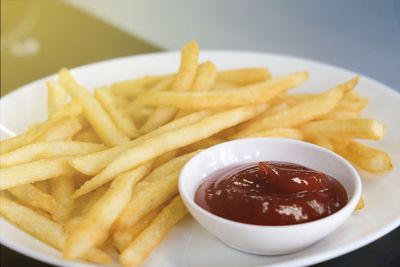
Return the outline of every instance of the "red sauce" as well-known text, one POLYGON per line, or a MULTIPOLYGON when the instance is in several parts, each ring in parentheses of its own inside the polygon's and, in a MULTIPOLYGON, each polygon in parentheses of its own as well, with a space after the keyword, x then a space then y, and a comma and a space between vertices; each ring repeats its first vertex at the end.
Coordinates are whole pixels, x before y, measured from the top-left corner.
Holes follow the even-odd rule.
POLYGON ((343 186, 335 179, 325 174, 297 164, 282 162, 261 162, 257 164, 248 164, 222 169, 212 174, 198 189, 195 195, 195 202, 204 209, 220 217, 239 222, 258 225, 289 225, 313 221, 327 216, 341 209, 347 202, 347 194, 343 186))

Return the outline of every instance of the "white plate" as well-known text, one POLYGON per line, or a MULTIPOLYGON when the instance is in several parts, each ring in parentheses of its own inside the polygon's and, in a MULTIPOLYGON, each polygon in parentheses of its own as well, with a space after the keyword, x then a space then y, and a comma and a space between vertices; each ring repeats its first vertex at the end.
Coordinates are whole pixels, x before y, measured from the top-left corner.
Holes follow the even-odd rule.
MULTIPOLYGON (((386 86, 366 77, 362 77, 358 86, 359 93, 370 100, 364 116, 374 118, 385 124, 388 129, 386 137, 375 145, 390 154, 396 167, 393 171, 379 175, 371 175, 361 172, 364 179, 363 190, 366 206, 361 212, 356 212, 336 231, 327 238, 300 252, 282 256, 257 256, 240 252, 228 247, 207 232, 191 218, 186 218, 169 233, 167 237, 152 254, 143 266, 180 266, 184 267, 217 266, 241 267, 258 266, 300 266, 313 264, 333 258, 361 247, 388 233, 400 224, 400 172, 398 167, 400 163, 400 95, 386 86)), ((256 53, 220 51, 201 52, 201 60, 212 60, 221 69, 251 66, 266 66, 276 75, 302 70, 311 71, 311 79, 304 86, 292 92, 317 92, 325 90, 354 76, 355 73, 335 67, 307 60, 278 55, 256 53)), ((179 63, 179 53, 158 53, 148 55, 128 57, 89 65, 74 69, 73 73, 80 83, 91 88, 121 80, 151 74, 160 74, 176 71, 179 63)), ((46 92, 43 79, 27 85, 2 98, 0 102, 0 125, 18 133, 22 132, 30 123, 46 118, 46 92)), ((60 253, 26 234, 3 219, 0 219, 0 239, 1 243, 27 256, 59 266, 95 266, 90 264, 63 261, 60 257, 60 253)))

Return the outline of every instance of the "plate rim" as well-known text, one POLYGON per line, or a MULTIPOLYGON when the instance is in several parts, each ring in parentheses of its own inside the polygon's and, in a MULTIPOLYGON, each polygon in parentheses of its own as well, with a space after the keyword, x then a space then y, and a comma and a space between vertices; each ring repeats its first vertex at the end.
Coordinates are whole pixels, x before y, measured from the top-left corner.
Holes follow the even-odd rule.
MULTIPOLYGON (((375 241, 392 231, 400 225, 400 214, 382 228, 366 236, 353 241, 338 248, 298 258, 288 260, 278 263, 266 264, 257 264, 252 266, 259 267, 273 266, 277 267, 286 266, 298 266, 314 264, 332 259, 338 257, 356 250, 375 241)), ((377 85, 387 93, 394 95, 400 102, 400 92, 381 82, 363 74, 349 69, 334 65, 321 61, 285 54, 254 51, 238 50, 209 50, 205 49, 201 51, 201 56, 208 57, 218 54, 239 54, 257 56, 268 56, 290 60, 295 60, 330 68, 335 71, 356 75, 370 83, 377 85)), ((7 239, 0 235, 0 243, 12 250, 34 259, 51 264, 68 267, 77 267, 104 266, 85 262, 69 261, 65 261, 61 258, 55 258, 27 247, 18 243, 12 242, 11 239, 7 239)), ((148 57, 173 56, 179 56, 180 51, 167 51, 163 52, 158 52, 134 55, 124 56, 98 61, 70 68, 71 72, 77 72, 100 65, 109 64, 113 62, 135 60, 148 57)), ((0 97, 0 104, 6 101, 14 95, 19 92, 49 79, 55 77, 56 73, 54 73, 25 84, 0 97)), ((38 241, 51 248, 52 247, 35 238, 38 241)), ((0 220, 10 223, 1 216, 0 220)), ((25 230, 17 229, 25 233, 25 230)), ((0 118, 0 124, 3 125, 0 118)))

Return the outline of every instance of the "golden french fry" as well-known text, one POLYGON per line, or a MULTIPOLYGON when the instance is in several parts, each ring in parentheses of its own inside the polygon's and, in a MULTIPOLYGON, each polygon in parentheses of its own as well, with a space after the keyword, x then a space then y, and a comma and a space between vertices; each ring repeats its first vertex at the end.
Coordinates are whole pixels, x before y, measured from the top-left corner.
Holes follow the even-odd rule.
POLYGON ((255 132, 275 128, 294 127, 308 121, 328 113, 331 109, 332 110, 343 96, 343 91, 342 87, 347 87, 350 83, 345 83, 318 96, 308 101, 302 103, 290 108, 266 117, 244 123, 238 127, 239 132, 231 138, 235 138, 234 139, 243 137, 255 132))
POLYGON ((154 220, 165 206, 165 204, 162 204, 161 206, 155 209, 144 216, 136 223, 130 228, 125 230, 118 230, 113 233, 113 246, 118 249, 119 252, 121 252, 140 234, 144 229, 148 227, 150 223, 154 220))
POLYGON ((74 180, 72 176, 60 176, 50 180, 51 188, 51 193, 55 200, 56 200, 56 204, 54 212, 52 212, 52 217, 55 221, 60 222, 64 222, 70 218, 74 207, 74 201, 71 197, 75 189, 74 186, 74 180))
POLYGON ((306 140, 308 141, 319 146, 323 147, 332 151, 334 150, 334 147, 330 139, 329 138, 321 137, 317 137, 306 140))
POLYGON ((266 105, 262 105, 243 107, 217 113, 203 119, 195 123, 157 135, 150 139, 140 143, 135 146, 128 149, 111 162, 104 170, 88 181, 74 193, 74 197, 77 197, 88 192, 109 181, 119 174, 165 153, 179 148, 209 137, 225 129, 236 125, 257 115, 266 109, 266 105))
POLYGON ((33 185, 43 192, 49 194, 50 192, 50 186, 47 180, 42 180, 44 181, 40 181, 33 183, 33 185))
POLYGON ((74 199, 74 203, 73 216, 80 217, 81 217, 89 211, 93 206, 105 193, 109 188, 109 185, 104 185, 89 193, 75 200, 74 199))
POLYGON ((151 167, 151 163, 149 164, 145 164, 131 171, 129 171, 118 176, 112 183, 107 191, 80 221, 79 225, 68 235, 63 252, 64 258, 69 259, 74 259, 79 257, 91 249, 105 241, 112 225, 128 202, 131 196, 133 185, 143 178, 151 167))
POLYGON ((368 100, 366 99, 354 100, 342 99, 344 100, 340 101, 336 107, 337 109, 348 110, 358 112, 365 108, 368 103, 368 100))
POLYGON ((135 97, 139 94, 141 93, 150 86, 151 86, 166 78, 165 76, 145 76, 145 77, 137 79, 132 80, 128 80, 117 82, 112 84, 110 90, 113 94, 118 95, 133 97, 135 97))
POLYGON ((304 135, 303 134, 300 130, 291 128, 273 128, 275 129, 271 129, 254 133, 251 134, 245 137, 277 137, 294 139, 298 140, 302 140, 304 139, 304 135))
POLYGON ((121 263, 125 266, 131 266, 129 267, 139 266, 148 256, 151 252, 161 241, 165 236, 170 228, 176 224, 188 214, 187 210, 179 196, 178 196, 173 199, 171 203, 166 206, 161 212, 141 234, 124 250, 120 256, 121 263))
POLYGON ((331 140, 334 146, 334 151, 357 165, 363 169, 370 172, 379 172, 391 170, 393 166, 390 157, 386 152, 373 148, 352 140, 346 139, 340 139, 336 138, 331 140))
POLYGON ((227 140, 217 137, 213 137, 213 136, 206 139, 202 140, 187 146, 179 149, 179 154, 185 154, 190 153, 197 150, 210 147, 221 143, 226 141, 227 140))
POLYGON ((278 103, 276 104, 285 103, 290 106, 294 106, 301 103, 308 101, 314 98, 320 94, 284 94, 280 95, 272 101, 278 103))
MULTIPOLYGON (((62 250, 64 246, 65 234, 62 226, 28 208, 13 201, 2 195, 0 195, 0 213, 6 218, 17 225, 25 231, 35 237, 53 247, 57 249, 62 250)), ((96 263, 105 264, 111 263, 111 258, 104 251, 94 248, 84 255, 83 258, 96 263)))
POLYGON ((131 228, 142 217, 158 207, 163 203, 178 193, 177 183, 180 170, 193 156, 200 151, 196 151, 175 158, 153 170, 147 177, 137 184, 133 190, 132 198, 121 214, 116 223, 116 228, 120 230, 131 228))
POLYGON ((169 161, 177 156, 178 152, 178 150, 172 150, 156 158, 154 164, 152 165, 156 166, 160 166, 169 161))
POLYGON ((61 120, 68 118, 72 118, 76 117, 81 113, 82 109, 81 105, 77 102, 73 101, 65 106, 54 114, 46 121, 35 127, 30 129, 24 133, 20 135, 4 140, 0 142, 0 153, 3 154, 11 151, 28 144, 34 142, 37 138, 46 133, 51 129, 61 120))
POLYGON ((50 158, 64 156, 72 156, 85 155, 89 153, 97 152, 105 149, 105 145, 89 143, 72 141, 56 141, 54 142, 47 142, 35 143, 27 145, 8 153, 1 155, 0 162, 0 168, 10 167, 16 165, 25 163, 37 160, 50 158))
POLYGON ((358 111, 346 110, 345 110, 334 108, 331 112, 318 118, 318 120, 340 119, 342 120, 347 119, 356 119, 360 117, 360 113, 358 111))
POLYGON ((93 127, 98 135, 105 144, 110 145, 117 145, 126 143, 129 139, 124 135, 120 131, 115 125, 110 118, 106 112, 96 99, 84 88, 76 82, 67 69, 62 69, 59 73, 60 83, 73 98, 79 100, 82 105, 85 116, 90 123, 93 127))
POLYGON ((58 177, 64 175, 72 175, 75 171, 68 163, 69 158, 58 158, 54 159, 45 159, 19 165, 7 168, 1 169, 0 184, 0 190, 8 189, 13 187, 38 181, 46 180, 51 178, 58 177))
POLYGON ((271 74, 267 68, 243 68, 239 69, 220 71, 217 76, 217 83, 226 83, 233 84, 239 86, 245 86, 251 84, 262 82, 271 78, 271 74))
POLYGON ((52 81, 46 83, 47 87, 47 91, 48 95, 47 96, 48 102, 47 104, 49 117, 62 107, 66 105, 69 101, 69 97, 68 95, 62 86, 57 82, 52 81))
POLYGON ((38 208, 50 213, 54 212, 56 208, 56 201, 52 196, 48 194, 43 192, 34 185, 30 184, 27 184, 18 186, 7 189, 13 196, 23 203, 31 206, 35 208, 38 208))
MULTIPOLYGON (((207 62, 200 64, 194 81, 191 87, 190 91, 208 91, 212 89, 214 83, 216 78, 217 72, 215 65, 211 62, 207 61, 207 62)), ((177 113, 176 118, 179 118, 184 116, 193 112, 193 110, 181 110, 177 113)))
POLYGON ((78 132, 82 129, 82 126, 77 118, 72 118, 74 119, 66 119, 61 121, 56 124, 55 124, 53 128, 49 129, 49 131, 39 136, 35 141, 38 142, 62 141, 64 141, 70 139, 78 132))
POLYGON ((96 132, 92 129, 94 128, 88 128, 78 132, 75 136, 74 134, 73 140, 76 141, 92 143, 102 143, 96 132))
POLYGON ((360 138, 365 139, 380 140, 383 136, 385 132, 385 127, 381 124, 374 120, 368 119, 353 119, 349 120, 325 120, 310 122, 301 127, 300 129, 304 134, 307 138, 314 137, 337 138, 337 137, 344 138, 360 138))
POLYGON ((126 115, 120 110, 116 108, 115 102, 112 95, 107 88, 100 88, 95 90, 95 96, 100 103, 106 111, 113 121, 122 132, 131 139, 138 135, 138 131, 134 122, 126 115))
POLYGON ((161 92, 147 92, 138 96, 137 100, 145 104, 166 107, 173 107, 183 109, 205 109, 228 108, 253 104, 265 103, 286 90, 296 87, 308 78, 308 72, 298 72, 292 74, 279 77, 256 84, 251 85, 238 89, 231 89, 203 92, 199 91, 193 92, 175 92, 171 91, 161 92))
POLYGON ((181 118, 173 121, 149 133, 129 142, 129 143, 124 146, 119 146, 99 152, 90 154, 89 155, 75 158, 70 161, 71 165, 80 172, 89 175, 96 175, 102 170, 121 153, 129 148, 133 147, 140 143, 145 141, 157 135, 195 123, 213 113, 205 111, 200 111, 181 118))
MULTIPOLYGON (((181 57, 181 62, 179 70, 177 75, 172 86, 171 90, 180 92, 189 90, 192 83, 195 77, 197 69, 199 49, 197 44, 194 40, 186 45, 182 48, 181 57)), ((162 109, 156 109, 143 126, 141 127, 140 132, 145 133, 149 132, 166 123, 174 117, 177 110, 174 108, 164 108, 162 109)))
POLYGON ((362 195, 358 203, 357 204, 356 208, 354 209, 358 211, 359 210, 363 209, 365 205, 365 201, 363 196, 362 195))

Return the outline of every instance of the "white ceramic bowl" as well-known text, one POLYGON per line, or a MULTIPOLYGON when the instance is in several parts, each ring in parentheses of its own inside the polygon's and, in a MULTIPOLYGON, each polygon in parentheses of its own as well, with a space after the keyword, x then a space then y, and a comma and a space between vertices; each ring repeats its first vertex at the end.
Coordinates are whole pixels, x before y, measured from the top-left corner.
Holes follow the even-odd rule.
POLYGON ((309 143, 287 139, 275 138, 248 138, 227 142, 214 146, 203 151, 194 157, 185 165, 180 174, 179 183, 179 191, 186 206, 194 218, 205 228, 229 246, 250 253, 266 255, 276 255, 290 253, 304 248, 313 244, 331 233, 343 223, 353 212, 361 195, 361 180, 355 169, 344 159, 331 151, 309 143), (206 180, 208 175, 226 166, 259 161, 284 161, 299 164, 325 173, 337 179, 346 189, 348 196, 348 202, 342 209, 331 215, 315 221, 300 224, 283 226, 263 226, 241 223, 225 219, 215 215, 203 209, 194 202, 194 195, 200 185, 206 180))

